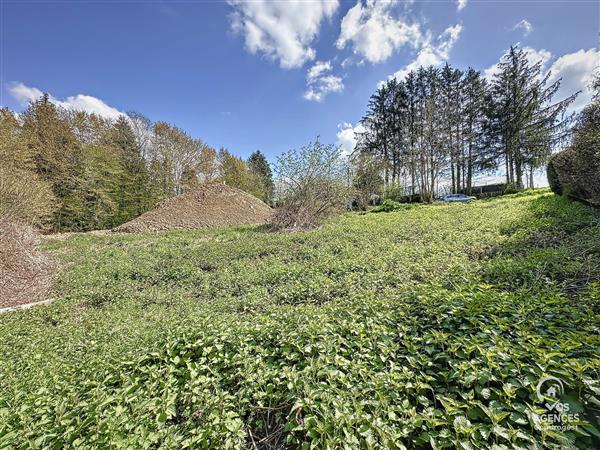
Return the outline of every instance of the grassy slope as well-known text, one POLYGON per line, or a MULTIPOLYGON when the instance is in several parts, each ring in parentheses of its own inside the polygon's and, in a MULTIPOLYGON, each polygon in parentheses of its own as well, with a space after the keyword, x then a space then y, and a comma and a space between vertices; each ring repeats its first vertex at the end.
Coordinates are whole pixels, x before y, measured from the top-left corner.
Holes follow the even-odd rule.
POLYGON ((47 307, 0 316, 0 446, 145 446, 221 448, 260 445, 313 445, 319 448, 463 446, 469 448, 570 445, 584 449, 595 445, 600 407, 600 215, 587 207, 547 194, 500 198, 468 205, 426 206, 388 214, 349 215, 311 233, 271 234, 253 228, 121 236, 78 235, 46 246, 66 263, 56 294, 63 299, 47 307), (590 424, 575 433, 540 432, 533 428, 529 413, 538 407, 534 387, 545 373, 562 377, 590 424))

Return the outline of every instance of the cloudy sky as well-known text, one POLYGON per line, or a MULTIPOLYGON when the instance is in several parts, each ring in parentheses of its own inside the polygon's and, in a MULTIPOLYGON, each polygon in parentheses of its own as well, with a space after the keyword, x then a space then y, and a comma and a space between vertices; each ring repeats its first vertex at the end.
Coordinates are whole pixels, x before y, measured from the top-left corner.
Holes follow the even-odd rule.
POLYGON ((573 108, 579 108, 590 99, 586 88, 591 71, 600 64, 598 49, 599 9, 598 1, 500 1, 482 0, 378 1, 374 0, 342 1, 331 0, 289 1, 85 1, 1 1, 0 105, 19 111, 44 91, 59 105, 115 117, 126 111, 139 111, 152 119, 171 122, 216 147, 224 146, 242 157, 259 148, 272 159, 278 154, 320 137, 322 141, 339 144, 349 149, 353 144, 353 131, 379 82, 393 76, 400 77, 419 65, 442 64, 446 61, 459 68, 471 66, 492 77, 495 63, 512 43, 527 48, 533 61, 541 60, 553 79, 563 77, 562 96, 578 90, 584 91, 573 108))

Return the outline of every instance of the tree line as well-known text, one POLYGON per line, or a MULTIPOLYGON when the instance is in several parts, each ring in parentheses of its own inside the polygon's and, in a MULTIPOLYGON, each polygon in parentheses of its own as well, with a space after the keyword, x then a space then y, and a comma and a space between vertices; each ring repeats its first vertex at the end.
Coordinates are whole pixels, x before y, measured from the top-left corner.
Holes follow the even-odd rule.
POLYGON ((18 114, 5 108, 0 110, 0 215, 28 221, 55 231, 78 231, 109 228, 127 221, 150 209, 160 200, 180 194, 204 182, 222 182, 249 192, 267 202, 272 200, 274 186, 270 167, 264 155, 259 151, 254 152, 247 161, 236 156, 224 148, 217 150, 175 126, 165 122, 154 122, 140 114, 133 113, 111 120, 81 111, 67 110, 54 105, 46 95, 30 104, 25 112, 18 114))
MULTIPOLYGON (((533 172, 546 164, 553 150, 568 138, 573 116, 566 113, 578 92, 560 101, 552 101, 560 86, 560 80, 550 82, 550 73, 544 73, 541 61, 532 63, 523 49, 512 46, 496 67, 494 76, 489 80, 473 69, 461 70, 446 64, 443 68, 421 67, 400 80, 393 78, 382 84, 370 98, 367 113, 361 121, 364 131, 357 134, 357 144, 349 161, 338 162, 339 149, 316 142, 297 152, 289 152, 278 159, 278 205, 291 204, 287 214, 280 214, 282 228, 316 222, 314 217, 348 206, 348 199, 353 196, 363 208, 368 204, 372 195, 384 193, 386 197, 406 196, 428 202, 432 201, 439 190, 441 180, 448 180, 452 192, 471 193, 476 175, 504 170, 507 187, 517 189, 533 185, 533 172)), ((275 185, 269 164, 260 150, 245 161, 223 148, 217 150, 172 124, 152 121, 139 113, 130 113, 112 121, 93 114, 59 108, 46 95, 31 103, 23 114, 0 108, 0 216, 25 220, 55 231, 80 231, 115 227, 143 213, 162 200, 185 192, 201 183, 219 181, 246 191, 271 204, 275 202, 275 185)))
POLYGON ((556 102, 552 101, 560 85, 560 79, 550 83, 550 73, 544 73, 541 62, 531 63, 525 50, 512 46, 498 64, 494 76, 488 81, 480 72, 470 68, 463 71, 446 64, 442 69, 432 66, 412 71, 402 80, 393 78, 382 84, 371 97, 366 114, 361 121, 365 131, 358 133, 356 147, 352 156, 356 173, 358 186, 364 186, 376 173, 381 173, 381 183, 388 189, 396 188, 409 195, 418 194, 423 201, 432 201, 439 187, 439 181, 443 178, 448 180, 452 193, 471 193, 475 176, 483 172, 505 171, 507 185, 520 190, 527 184, 533 186, 533 171, 544 166, 552 152, 567 136, 572 117, 565 112, 578 93, 556 102))

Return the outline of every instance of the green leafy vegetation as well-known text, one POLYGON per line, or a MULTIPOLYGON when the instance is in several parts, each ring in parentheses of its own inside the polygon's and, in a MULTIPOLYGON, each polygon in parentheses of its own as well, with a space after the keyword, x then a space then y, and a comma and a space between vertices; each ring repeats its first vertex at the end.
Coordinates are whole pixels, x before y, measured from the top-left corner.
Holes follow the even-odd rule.
POLYGON ((271 221, 273 228, 278 230, 291 229, 309 229, 320 225, 328 218, 343 211, 348 206, 350 195, 350 190, 347 184, 348 167, 346 162, 340 156, 340 149, 330 144, 323 144, 317 140, 298 149, 289 150, 278 157, 275 171, 279 183, 278 190, 278 204, 271 221))
POLYGON ((382 202, 382 204, 375 207, 369 211, 375 213, 382 212, 389 212, 410 209, 414 206, 411 204, 403 204, 391 199, 387 199, 382 202))
POLYGON ((46 249, 63 262, 54 304, 0 316, 0 448, 143 448, 391 448, 597 448, 600 441, 600 213, 590 207, 539 191, 530 192, 467 204, 418 206, 385 214, 348 214, 315 231, 278 234, 252 228, 118 235, 81 234, 46 242, 46 249), (572 409, 580 414, 576 431, 536 430, 533 417, 545 410, 536 396, 536 384, 547 375, 561 378, 572 409))
POLYGON ((573 130, 573 138, 570 146, 552 157, 547 166, 547 174, 550 186, 557 195, 562 195, 600 205, 600 76, 597 75, 593 84, 595 92, 594 100, 584 108, 578 115, 576 124, 573 130))

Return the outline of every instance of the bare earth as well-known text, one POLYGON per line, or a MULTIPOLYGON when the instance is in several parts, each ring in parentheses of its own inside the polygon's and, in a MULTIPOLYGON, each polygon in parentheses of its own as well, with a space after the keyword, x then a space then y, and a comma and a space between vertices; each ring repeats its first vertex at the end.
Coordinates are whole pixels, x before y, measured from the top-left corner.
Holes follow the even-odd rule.
POLYGON ((250 225, 267 224, 271 218, 273 211, 269 206, 257 198, 241 190, 219 183, 209 183, 173 198, 160 202, 157 207, 126 223, 117 227, 112 231, 121 232, 135 232, 157 231, 175 229, 190 229, 250 225))
MULTIPOLYGON (((217 182, 203 185, 191 191, 159 203, 156 208, 116 228, 111 231, 129 233, 178 229, 189 229, 266 224, 271 219, 273 210, 263 202, 250 194, 217 182)), ((47 300, 51 288, 54 265, 50 258, 38 248, 41 238, 64 239, 76 233, 63 233, 46 236, 40 236, 32 227, 5 220, 0 222, 0 310, 7 308, 17 307, 47 300)), ((107 234, 107 230, 89 232, 95 234, 107 234)))

